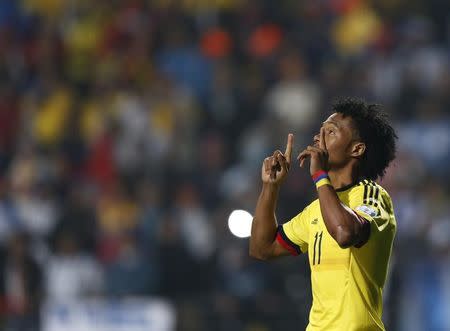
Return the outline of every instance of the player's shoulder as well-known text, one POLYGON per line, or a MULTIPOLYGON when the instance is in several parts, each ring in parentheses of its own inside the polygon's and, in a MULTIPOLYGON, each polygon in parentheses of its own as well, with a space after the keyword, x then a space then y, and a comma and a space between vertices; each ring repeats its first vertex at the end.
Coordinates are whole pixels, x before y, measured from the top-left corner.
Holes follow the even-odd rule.
POLYGON ((320 209, 320 202, 318 198, 317 198, 314 200, 308 205, 304 208, 304 210, 309 212, 313 211, 318 208, 320 209))
POLYGON ((381 195, 390 197, 386 189, 381 185, 375 181, 374 181, 370 179, 363 179, 358 182, 352 187, 350 188, 349 193, 350 194, 365 194, 370 197, 370 196, 381 195))
POLYGON ((317 214, 318 213, 320 213, 320 203, 318 198, 316 198, 316 199, 309 203, 297 216, 298 217, 304 217, 308 218, 317 214))
POLYGON ((388 209, 392 209, 392 201, 390 196, 386 189, 382 185, 372 180, 368 179, 364 179, 359 181, 356 185, 349 190, 349 200, 350 204, 359 204, 368 206, 388 208, 388 209))

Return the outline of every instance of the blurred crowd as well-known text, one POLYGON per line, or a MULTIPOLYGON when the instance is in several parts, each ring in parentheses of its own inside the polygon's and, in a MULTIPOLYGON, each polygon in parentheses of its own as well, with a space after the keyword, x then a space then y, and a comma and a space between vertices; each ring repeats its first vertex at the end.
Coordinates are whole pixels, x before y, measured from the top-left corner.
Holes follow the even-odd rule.
MULTIPOLYGON (((64 302, 92 297, 114 298, 153 296, 166 298, 176 306, 178 330, 257 331, 300 329, 307 323, 311 299, 308 265, 305 256, 264 263, 248 258, 248 240, 234 237, 227 228, 227 217, 233 209, 253 210, 260 188, 260 168, 263 158, 284 146, 288 131, 294 133, 296 151, 307 145, 331 110, 332 101, 341 96, 356 96, 385 105, 400 137, 398 155, 382 182, 394 200, 398 230, 385 297, 385 322, 390 330, 450 331, 450 133, 450 3, 439 0, 330 0, 306 1, 182 0, 1 0, 0 5, 0 277, 0 317, 4 331, 39 330, 39 309, 45 301, 64 302)), ((294 166, 284 185, 278 207, 278 221, 288 221, 316 196, 307 172, 294 166)))

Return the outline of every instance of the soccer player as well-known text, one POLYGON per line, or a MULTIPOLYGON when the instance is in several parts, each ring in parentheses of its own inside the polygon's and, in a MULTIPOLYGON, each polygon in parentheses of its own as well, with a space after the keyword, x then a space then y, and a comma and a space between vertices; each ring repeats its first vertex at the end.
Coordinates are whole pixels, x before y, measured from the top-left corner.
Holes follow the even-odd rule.
POLYGON ((285 153, 276 151, 264 160, 261 171, 263 186, 256 207, 250 241, 250 256, 263 260, 289 255, 308 254, 310 266, 313 302, 306 331, 321 330, 353 331, 360 330, 385 330, 382 320, 382 291, 385 283, 396 227, 392 201, 388 194, 375 180, 384 175, 386 168, 395 157, 396 141, 397 137, 380 106, 353 99, 344 99, 333 105, 334 112, 323 124, 319 133, 313 138, 314 143, 299 154, 297 159, 303 168, 306 160, 310 161, 309 170, 317 189, 318 198, 287 223, 278 226, 275 213, 280 186, 285 179, 290 167, 293 142, 293 135, 289 133, 285 153))

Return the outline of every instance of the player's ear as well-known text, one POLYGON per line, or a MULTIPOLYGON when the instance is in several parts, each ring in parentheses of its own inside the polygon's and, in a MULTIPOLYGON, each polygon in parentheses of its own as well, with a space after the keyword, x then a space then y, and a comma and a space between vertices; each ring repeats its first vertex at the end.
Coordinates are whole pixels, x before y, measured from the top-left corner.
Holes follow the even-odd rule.
POLYGON ((357 142, 353 144, 351 152, 351 156, 353 157, 357 157, 357 158, 361 157, 364 153, 366 149, 366 147, 365 143, 361 142, 357 142))

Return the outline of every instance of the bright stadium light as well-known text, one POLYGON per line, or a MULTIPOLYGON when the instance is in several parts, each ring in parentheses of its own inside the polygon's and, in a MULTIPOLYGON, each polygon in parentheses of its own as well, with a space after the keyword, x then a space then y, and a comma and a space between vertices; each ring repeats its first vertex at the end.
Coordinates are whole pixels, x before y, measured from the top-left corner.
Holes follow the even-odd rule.
POLYGON ((228 221, 228 225, 229 229, 234 236, 241 238, 245 238, 250 236, 251 232, 251 228, 253 217, 250 213, 244 210, 234 210, 229 216, 228 221))

